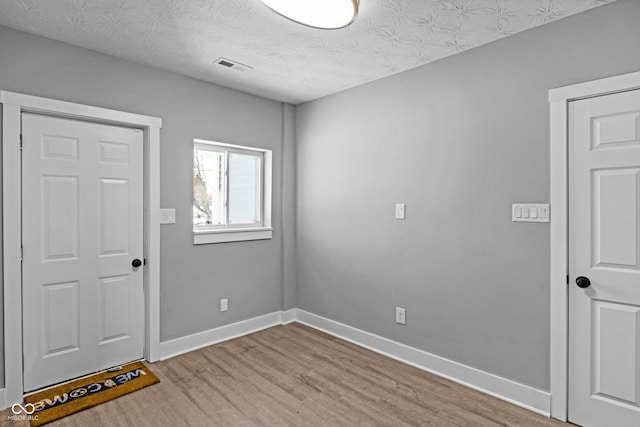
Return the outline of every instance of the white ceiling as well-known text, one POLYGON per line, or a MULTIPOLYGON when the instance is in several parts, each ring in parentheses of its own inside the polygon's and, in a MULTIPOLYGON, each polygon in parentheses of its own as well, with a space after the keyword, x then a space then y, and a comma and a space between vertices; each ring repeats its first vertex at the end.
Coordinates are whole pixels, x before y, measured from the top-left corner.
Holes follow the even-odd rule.
POLYGON ((0 24, 141 63, 270 98, 295 104, 311 100, 424 64, 524 30, 556 20, 616 0, 361 0, 360 14, 354 24, 342 30, 318 30, 298 25, 275 14, 258 0, 0 0, 0 24), (252 72, 238 72, 212 63, 221 56, 254 67, 252 72))

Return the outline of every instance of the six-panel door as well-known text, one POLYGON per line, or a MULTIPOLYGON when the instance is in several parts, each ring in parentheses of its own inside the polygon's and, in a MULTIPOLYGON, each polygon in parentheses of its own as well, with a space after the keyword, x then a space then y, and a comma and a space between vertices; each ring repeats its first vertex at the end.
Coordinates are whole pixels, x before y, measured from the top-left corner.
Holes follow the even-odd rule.
POLYGON ((24 390, 28 391, 142 358, 144 329, 143 268, 133 268, 131 263, 134 258, 143 259, 143 134, 140 130, 31 114, 22 114, 22 175, 23 308, 24 390))
POLYGON ((584 426, 640 426, 640 90, 636 90, 570 102, 569 114, 569 177, 570 210, 569 352, 569 421, 584 426), (582 288, 577 286, 575 281, 578 276, 589 278, 590 286, 582 288))

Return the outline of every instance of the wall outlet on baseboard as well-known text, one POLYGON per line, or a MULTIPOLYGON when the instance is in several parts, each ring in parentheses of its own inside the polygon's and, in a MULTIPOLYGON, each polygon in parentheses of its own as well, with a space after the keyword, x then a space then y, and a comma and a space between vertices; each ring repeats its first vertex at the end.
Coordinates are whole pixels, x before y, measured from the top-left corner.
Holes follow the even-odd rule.
POLYGON ((406 308, 396 307, 396 320, 395 318, 396 323, 404 325, 406 324, 406 308))
POLYGON ((228 299, 226 298, 220 300, 220 311, 223 312, 228 310, 228 299))

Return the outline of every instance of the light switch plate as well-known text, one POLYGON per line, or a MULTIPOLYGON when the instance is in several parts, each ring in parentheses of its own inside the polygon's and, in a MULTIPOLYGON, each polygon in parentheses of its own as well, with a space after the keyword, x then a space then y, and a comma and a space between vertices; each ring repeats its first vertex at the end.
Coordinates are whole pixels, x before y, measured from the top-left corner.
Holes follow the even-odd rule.
POLYGON ((172 224, 176 223, 176 220, 175 209, 171 208, 172 209, 160 209, 160 223, 163 224, 172 224))
POLYGON ((512 222, 550 222, 550 213, 549 204, 512 204, 512 222))
POLYGON ((395 218, 398 219, 405 219, 405 209, 406 205, 404 204, 396 204, 395 211, 395 218))

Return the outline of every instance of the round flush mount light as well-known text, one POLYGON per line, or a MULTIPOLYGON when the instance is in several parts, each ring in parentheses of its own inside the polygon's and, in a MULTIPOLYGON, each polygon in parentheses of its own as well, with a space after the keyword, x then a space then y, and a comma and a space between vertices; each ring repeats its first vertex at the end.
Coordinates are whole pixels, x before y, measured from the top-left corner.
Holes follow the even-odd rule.
POLYGON ((360 0, 261 0, 264 4, 277 13, 288 19, 300 24, 315 28, 324 29, 337 29, 345 27, 352 23, 355 19, 358 13, 359 4, 360 0))

